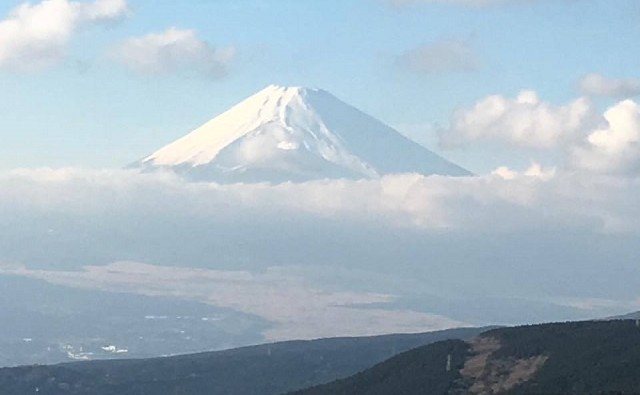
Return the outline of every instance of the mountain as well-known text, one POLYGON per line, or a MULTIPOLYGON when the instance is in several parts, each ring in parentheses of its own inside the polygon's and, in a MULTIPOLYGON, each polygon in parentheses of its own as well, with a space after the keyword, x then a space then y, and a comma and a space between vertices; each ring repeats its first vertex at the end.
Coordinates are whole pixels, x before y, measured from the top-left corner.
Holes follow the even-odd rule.
POLYGON ((288 394, 289 395, 420 395, 426 394, 433 395, 446 395, 455 382, 463 377, 458 373, 470 348, 468 344, 460 340, 449 340, 411 350, 346 379, 288 394), (447 371, 446 366, 450 357, 452 369, 447 371))
POLYGON ((255 94, 181 138, 163 147, 131 166, 145 170, 170 169, 191 179, 225 182, 244 182, 267 181, 271 182, 300 181, 329 178, 374 178, 391 173, 418 173, 429 175, 465 176, 471 173, 410 140, 392 128, 340 100, 325 90, 296 87, 282 87, 272 85, 255 94))
POLYGON ((289 394, 296 395, 420 395, 427 393, 432 395, 507 394, 517 395, 524 394, 640 394, 640 327, 632 320, 616 320, 546 324, 491 330, 470 341, 452 340, 432 344, 405 352, 351 377, 289 394))
POLYGON ((20 395, 37 393, 41 395, 175 395, 275 395, 327 382, 352 375, 401 352, 423 345, 447 339, 471 338, 486 330, 479 328, 461 328, 428 333, 349 338, 333 338, 308 341, 291 341, 222 351, 149 359, 91 361, 45 366, 39 365, 0 369, 0 395, 20 395))

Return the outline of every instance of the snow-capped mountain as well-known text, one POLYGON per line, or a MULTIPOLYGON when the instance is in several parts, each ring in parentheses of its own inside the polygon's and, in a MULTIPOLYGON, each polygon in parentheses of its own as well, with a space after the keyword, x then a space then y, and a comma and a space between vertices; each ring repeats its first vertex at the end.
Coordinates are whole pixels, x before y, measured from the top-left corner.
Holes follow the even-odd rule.
POLYGON ((282 87, 272 85, 253 95, 190 133, 158 150, 134 165, 143 169, 168 168, 193 179, 227 182, 245 182, 264 181, 277 182, 332 178, 374 178, 385 174, 410 172, 456 176, 470 175, 468 171, 446 160, 405 137, 390 127, 338 99, 327 91, 300 87, 282 87))

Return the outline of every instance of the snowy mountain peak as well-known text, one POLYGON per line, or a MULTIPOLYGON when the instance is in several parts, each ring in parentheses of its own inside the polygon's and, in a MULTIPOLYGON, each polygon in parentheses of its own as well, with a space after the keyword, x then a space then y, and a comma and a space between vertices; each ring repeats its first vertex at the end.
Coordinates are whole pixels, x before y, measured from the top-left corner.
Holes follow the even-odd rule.
POLYGON ((318 88, 305 87, 299 86, 283 86, 272 84, 257 93, 257 94, 266 93, 264 94, 285 95, 293 96, 298 95, 305 95, 310 92, 314 93, 322 92, 328 95, 328 92, 318 88))
POLYGON ((390 173, 415 172, 426 174, 469 175, 467 171, 447 161, 404 137, 391 128, 341 101, 326 91, 319 89, 270 85, 183 137, 153 153, 136 165, 145 169, 170 168, 191 178, 222 181, 299 181, 322 178, 371 178, 390 173))

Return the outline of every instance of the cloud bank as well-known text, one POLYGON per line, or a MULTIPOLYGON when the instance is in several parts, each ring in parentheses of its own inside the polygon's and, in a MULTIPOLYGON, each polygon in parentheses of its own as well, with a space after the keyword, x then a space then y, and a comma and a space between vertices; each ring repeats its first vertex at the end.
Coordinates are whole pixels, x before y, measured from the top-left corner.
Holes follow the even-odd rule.
POLYGON ((52 65, 64 58, 68 45, 76 31, 84 26, 117 20, 127 15, 129 11, 126 0, 96 0, 88 3, 66 0, 45 0, 35 4, 24 3, 13 9, 5 19, 0 22, 0 68, 13 71, 37 71, 52 65))
POLYGON ((562 173, 551 176, 549 171, 535 165, 521 176, 517 173, 510 177, 491 175, 479 177, 449 177, 408 174, 386 176, 376 180, 324 180, 301 183, 287 183, 272 185, 267 183, 243 184, 189 183, 170 173, 141 174, 133 170, 106 170, 101 172, 78 169, 56 169, 16 170, 0 174, 0 205, 13 211, 54 212, 82 215, 100 215, 110 210, 158 215, 169 212, 175 215, 215 219, 248 213, 276 219, 289 212, 310 218, 347 219, 356 223, 381 223, 400 228, 470 230, 496 228, 495 215, 500 215, 504 229, 523 229, 539 225, 513 214, 534 212, 544 206, 544 211, 555 210, 554 220, 567 226, 582 225, 584 219, 592 225, 601 224, 592 230, 607 233, 606 220, 618 215, 625 229, 638 229, 638 224, 622 213, 616 214, 616 208, 603 205, 600 197, 590 201, 589 197, 601 195, 601 187, 617 198, 623 198, 628 190, 637 181, 583 173, 562 173), (577 195, 586 204, 582 207, 573 204, 577 195), (568 196, 564 190, 570 185, 574 191, 568 196), (606 216, 597 216, 597 212, 607 212, 606 216))
POLYGON ((220 78, 226 76, 230 62, 234 59, 236 51, 233 47, 218 49, 214 48, 206 41, 200 38, 194 30, 180 29, 172 27, 163 32, 152 33, 139 37, 130 38, 118 45, 112 52, 113 57, 119 62, 136 72, 142 74, 164 74, 182 71, 192 71, 211 78, 220 78))

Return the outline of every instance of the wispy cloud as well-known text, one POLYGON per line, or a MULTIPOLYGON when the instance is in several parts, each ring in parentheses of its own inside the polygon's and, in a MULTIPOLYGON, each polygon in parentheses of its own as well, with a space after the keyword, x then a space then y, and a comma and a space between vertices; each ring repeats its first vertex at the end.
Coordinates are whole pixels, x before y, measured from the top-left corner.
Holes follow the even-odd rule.
POLYGON ((393 4, 397 6, 422 3, 425 4, 446 4, 476 7, 482 7, 502 5, 513 5, 533 3, 541 0, 388 0, 393 4))
POLYGON ((468 72, 476 70, 480 67, 480 60, 473 50, 464 42, 459 40, 446 40, 414 48, 403 53, 397 60, 398 66, 407 70, 418 73, 468 72))
POLYGON ((217 49, 212 46, 206 41, 198 37, 196 31, 172 27, 163 32, 152 33, 139 37, 130 38, 118 45, 112 52, 114 58, 118 61, 136 72, 143 74, 163 74, 184 71, 195 72, 211 78, 220 78, 226 75, 230 64, 235 57, 236 51, 233 47, 217 49))
POLYGON ((122 18, 129 12, 126 0, 97 0, 88 3, 66 0, 45 0, 35 4, 24 3, 13 9, 5 19, 0 22, 0 68, 13 71, 35 71, 43 69, 61 60, 65 55, 67 47, 75 32, 81 27, 85 25, 107 22, 122 18))
POLYGON ((581 78, 578 84, 578 87, 582 94, 592 96, 625 97, 630 97, 640 95, 640 79, 612 79, 596 73, 592 73, 586 75, 581 78))

